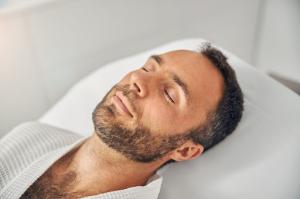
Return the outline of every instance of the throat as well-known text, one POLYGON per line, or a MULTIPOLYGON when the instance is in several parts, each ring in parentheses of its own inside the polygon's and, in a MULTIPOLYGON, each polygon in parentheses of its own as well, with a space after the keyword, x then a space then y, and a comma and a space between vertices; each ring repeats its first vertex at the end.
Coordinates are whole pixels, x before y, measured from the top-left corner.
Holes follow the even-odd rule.
POLYGON ((75 148, 61 158, 56 162, 27 190, 24 196, 31 196, 22 198, 40 198, 33 195, 39 196, 43 195, 48 197, 44 198, 77 198, 100 194, 113 191, 125 189, 136 186, 145 186, 148 180, 154 173, 161 163, 157 162, 147 164, 135 162, 128 159, 107 146, 104 143, 100 142, 98 137, 93 135, 79 146, 75 148))

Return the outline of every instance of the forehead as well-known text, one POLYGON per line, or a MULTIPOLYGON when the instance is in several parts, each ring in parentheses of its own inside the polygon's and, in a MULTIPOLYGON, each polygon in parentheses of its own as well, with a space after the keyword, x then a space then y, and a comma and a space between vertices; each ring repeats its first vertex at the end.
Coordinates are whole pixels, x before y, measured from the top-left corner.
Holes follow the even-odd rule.
POLYGON ((165 68, 165 69, 173 72, 186 84, 188 91, 189 89, 190 97, 188 107, 190 113, 192 109, 193 114, 195 114, 195 110, 199 110, 199 114, 203 116, 207 114, 206 113, 214 108, 220 99, 222 95, 223 85, 223 78, 221 74, 215 66, 204 56, 197 52, 186 50, 177 50, 162 54, 159 56, 162 62, 161 63, 165 68))

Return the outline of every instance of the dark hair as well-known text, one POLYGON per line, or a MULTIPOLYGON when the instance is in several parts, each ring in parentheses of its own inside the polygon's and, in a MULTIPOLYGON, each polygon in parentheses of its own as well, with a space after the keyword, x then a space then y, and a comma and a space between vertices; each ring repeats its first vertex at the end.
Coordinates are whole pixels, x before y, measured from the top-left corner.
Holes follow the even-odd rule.
POLYGON ((200 53, 210 60, 212 63, 219 71, 222 75, 224 79, 224 87, 223 96, 219 103, 214 111, 209 113, 208 118, 206 125, 202 126, 191 133, 191 139, 196 143, 203 145, 205 150, 207 150, 218 143, 234 131, 238 124, 242 116, 242 113, 244 109, 243 104, 243 94, 236 78, 235 72, 229 64, 228 65, 227 59, 222 52, 217 49, 213 47, 208 43, 207 43, 200 48, 200 53))
MULTIPOLYGON (((201 144, 204 148, 204 152, 205 151, 217 144, 234 131, 238 124, 242 116, 242 113, 244 109, 243 104, 243 94, 240 88, 234 71, 227 61, 227 57, 219 50, 212 46, 208 43, 206 43, 200 48, 199 53, 200 53, 210 60, 210 61, 219 71, 222 75, 224 79, 224 86, 223 95, 221 99, 214 110, 210 111, 207 116, 207 120, 205 124, 201 124, 198 128, 191 130, 189 134, 190 139, 195 143, 201 144)), ((173 160, 165 162, 167 163, 176 162, 173 160)))

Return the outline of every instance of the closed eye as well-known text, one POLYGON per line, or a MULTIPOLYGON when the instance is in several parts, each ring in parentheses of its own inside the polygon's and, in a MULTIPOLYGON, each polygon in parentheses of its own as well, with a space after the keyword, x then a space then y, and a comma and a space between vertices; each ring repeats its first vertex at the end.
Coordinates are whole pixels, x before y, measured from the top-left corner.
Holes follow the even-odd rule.
POLYGON ((167 91, 165 89, 165 93, 167 97, 171 102, 175 104, 175 102, 171 97, 167 91))
MULTIPOLYGON (((167 91, 168 90, 164 90, 165 93, 169 101, 170 101, 175 104, 175 102, 171 97, 167 91)), ((147 72, 150 72, 144 67, 142 67, 142 71, 143 70, 147 72)))
POLYGON ((147 72, 150 72, 144 67, 142 67, 143 70, 147 72))

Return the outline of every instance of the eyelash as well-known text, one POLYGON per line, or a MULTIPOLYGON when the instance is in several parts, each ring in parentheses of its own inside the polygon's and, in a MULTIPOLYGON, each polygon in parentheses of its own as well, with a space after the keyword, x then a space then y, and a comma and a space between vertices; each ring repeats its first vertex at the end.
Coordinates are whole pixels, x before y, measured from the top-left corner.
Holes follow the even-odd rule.
MULTIPOLYGON (((171 98, 169 94, 166 90, 167 89, 164 89, 164 93, 165 93, 167 97, 170 102, 175 103, 175 101, 171 98)), ((142 67, 143 70, 147 72, 150 72, 144 67, 142 67)))
POLYGON ((144 67, 142 67, 143 70, 147 72, 150 72, 144 67))
POLYGON ((166 90, 164 90, 165 93, 170 101, 175 104, 174 100, 172 99, 166 90))

